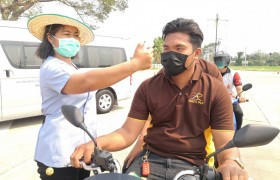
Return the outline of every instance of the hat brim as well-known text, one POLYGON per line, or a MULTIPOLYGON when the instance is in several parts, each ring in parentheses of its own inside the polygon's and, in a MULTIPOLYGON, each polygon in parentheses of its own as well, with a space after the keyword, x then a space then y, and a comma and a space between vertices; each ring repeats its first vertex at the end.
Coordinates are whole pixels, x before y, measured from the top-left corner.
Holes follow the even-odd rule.
POLYGON ((79 32, 80 41, 81 45, 83 45, 89 43, 94 40, 94 35, 91 29, 86 25, 81 22, 70 17, 65 16, 56 14, 42 14, 29 19, 29 20, 27 24, 28 29, 31 34, 37 38, 42 41, 45 31, 45 27, 48 25, 55 24, 59 24, 73 26, 77 28, 79 32))

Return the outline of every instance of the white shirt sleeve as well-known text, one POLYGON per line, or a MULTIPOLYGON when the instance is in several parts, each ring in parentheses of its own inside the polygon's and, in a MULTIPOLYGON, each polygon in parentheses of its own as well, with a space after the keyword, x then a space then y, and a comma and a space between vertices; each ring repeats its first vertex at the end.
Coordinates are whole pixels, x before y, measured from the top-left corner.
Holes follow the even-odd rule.
POLYGON ((72 74, 77 70, 74 67, 67 64, 63 62, 52 62, 48 63, 42 71, 41 73, 41 77, 42 75, 45 82, 44 82, 49 88, 55 91, 60 94, 62 90, 72 74))

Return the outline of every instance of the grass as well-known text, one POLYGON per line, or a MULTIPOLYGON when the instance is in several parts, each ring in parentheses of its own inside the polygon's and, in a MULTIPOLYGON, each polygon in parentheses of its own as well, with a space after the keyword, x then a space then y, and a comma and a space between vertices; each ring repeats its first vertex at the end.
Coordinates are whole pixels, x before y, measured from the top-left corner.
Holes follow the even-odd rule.
POLYGON ((239 70, 252 71, 269 71, 280 72, 280 66, 245 66, 247 67, 243 66, 231 66, 229 67, 235 70, 239 70))

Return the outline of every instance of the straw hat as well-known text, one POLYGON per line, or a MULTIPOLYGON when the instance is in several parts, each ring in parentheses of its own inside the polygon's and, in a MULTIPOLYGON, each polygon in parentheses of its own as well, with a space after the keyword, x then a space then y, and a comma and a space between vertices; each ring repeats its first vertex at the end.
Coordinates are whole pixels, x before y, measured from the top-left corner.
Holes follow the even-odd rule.
POLYGON ((59 24, 68 25, 76 27, 79 31, 80 42, 82 46, 83 45, 93 41, 94 37, 94 35, 92 31, 88 26, 81 22, 70 17, 64 16, 65 15, 53 14, 43 14, 30 18, 27 24, 29 32, 34 36, 40 40, 42 41, 43 39, 45 28, 48 25, 55 24, 59 24))

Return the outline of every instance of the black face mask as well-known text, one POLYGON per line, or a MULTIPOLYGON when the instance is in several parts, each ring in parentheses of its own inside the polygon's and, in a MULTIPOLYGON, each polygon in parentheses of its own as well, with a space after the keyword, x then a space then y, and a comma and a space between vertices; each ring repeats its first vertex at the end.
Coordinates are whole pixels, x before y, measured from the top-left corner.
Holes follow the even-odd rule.
POLYGON ((185 68, 185 63, 188 57, 188 55, 181 54, 176 52, 171 51, 169 52, 161 53, 161 63, 167 71, 168 75, 172 76, 176 76, 180 74, 186 70, 188 68, 185 68))

